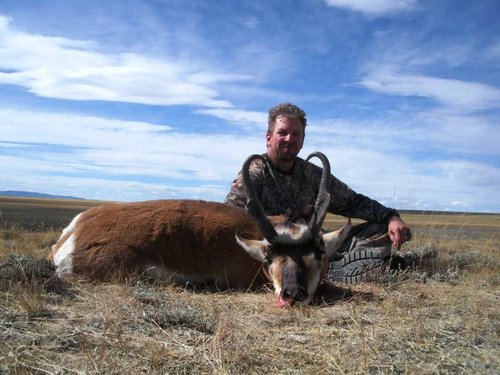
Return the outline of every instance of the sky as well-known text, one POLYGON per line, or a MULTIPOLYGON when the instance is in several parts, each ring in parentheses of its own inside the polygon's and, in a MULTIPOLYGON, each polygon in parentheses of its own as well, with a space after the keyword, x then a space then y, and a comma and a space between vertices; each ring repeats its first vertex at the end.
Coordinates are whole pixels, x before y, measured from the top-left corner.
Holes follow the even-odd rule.
POLYGON ((332 173, 356 191, 397 209, 434 210, 500 213, 500 4, 499 0, 251 0, 17 0, 0 0, 0 190, 20 190, 101 200, 136 201, 155 199, 199 199, 223 201, 244 160, 251 154, 266 152, 267 110, 281 102, 292 102, 306 111, 308 122, 301 158, 316 150, 324 152, 332 164, 332 173))

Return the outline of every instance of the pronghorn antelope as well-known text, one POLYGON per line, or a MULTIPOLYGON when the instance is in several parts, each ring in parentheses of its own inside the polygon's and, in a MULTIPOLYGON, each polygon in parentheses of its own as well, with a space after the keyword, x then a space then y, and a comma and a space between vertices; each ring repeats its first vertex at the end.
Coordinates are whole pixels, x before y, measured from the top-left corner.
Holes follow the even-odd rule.
POLYGON ((51 257, 56 265, 58 276, 77 274, 102 279, 118 273, 140 273, 156 279, 170 280, 176 283, 202 284, 219 288, 245 288, 262 286, 267 280, 271 281, 280 306, 310 302, 327 268, 329 256, 338 249, 349 231, 350 223, 336 231, 320 234, 330 199, 327 189, 330 178, 330 168, 327 158, 321 153, 313 153, 308 157, 318 156, 323 164, 323 173, 313 215, 309 225, 287 222, 284 217, 267 217, 258 199, 249 172, 252 161, 262 157, 255 154, 246 160, 242 168, 243 178, 248 196, 247 213, 244 209, 214 202, 190 200, 164 200, 129 203, 107 204, 87 210, 75 217, 52 248, 51 257))

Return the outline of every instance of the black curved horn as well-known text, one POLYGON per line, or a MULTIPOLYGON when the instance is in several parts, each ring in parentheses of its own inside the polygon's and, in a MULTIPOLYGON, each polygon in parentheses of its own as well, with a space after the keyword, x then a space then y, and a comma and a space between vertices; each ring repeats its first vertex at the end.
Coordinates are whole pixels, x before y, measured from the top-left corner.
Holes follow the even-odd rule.
POLYGON ((267 241, 274 244, 276 239, 277 233, 264 211, 264 209, 258 197, 252 180, 250 176, 250 169, 251 163, 255 160, 261 160, 265 163, 265 159, 261 155, 255 154, 247 158, 242 167, 242 176, 247 196, 247 201, 246 208, 247 212, 255 218, 259 227, 267 241))
POLYGON ((309 227, 313 236, 317 236, 321 230, 330 202, 331 197, 329 190, 331 183, 331 177, 330 164, 327 157, 322 152, 313 152, 305 159, 308 161, 313 157, 317 157, 322 161, 323 169, 319 187, 318 195, 316 200, 313 214, 309 223, 309 227))

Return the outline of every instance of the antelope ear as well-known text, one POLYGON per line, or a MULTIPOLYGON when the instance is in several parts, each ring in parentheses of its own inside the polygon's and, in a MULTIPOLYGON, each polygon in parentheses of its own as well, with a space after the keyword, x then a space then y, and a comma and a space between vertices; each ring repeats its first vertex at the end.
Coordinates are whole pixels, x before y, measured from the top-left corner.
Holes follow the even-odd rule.
POLYGON ((266 240, 251 240, 240 238, 236 232, 235 236, 237 243, 251 256, 255 259, 261 262, 264 262, 267 256, 267 252, 266 251, 268 244, 266 240))
POLYGON ((335 253, 341 246, 347 237, 349 233, 352 226, 350 218, 349 217, 348 223, 343 227, 337 230, 323 234, 323 239, 325 243, 325 248, 327 256, 329 257, 335 253))

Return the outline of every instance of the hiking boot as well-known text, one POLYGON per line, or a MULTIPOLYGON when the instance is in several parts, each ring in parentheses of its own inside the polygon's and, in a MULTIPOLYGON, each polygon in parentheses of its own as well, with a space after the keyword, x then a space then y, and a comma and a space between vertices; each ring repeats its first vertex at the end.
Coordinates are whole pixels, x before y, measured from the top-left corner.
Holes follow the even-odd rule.
POLYGON ((328 274, 328 278, 334 281, 341 282, 348 284, 354 284, 366 279, 370 276, 382 271, 387 263, 391 256, 391 248, 386 246, 380 247, 369 247, 359 248, 353 251, 339 254, 334 258, 330 260, 328 274))
POLYGON ((348 236, 337 253, 330 258, 328 273, 328 278, 333 281, 342 282, 348 284, 353 284, 369 278, 387 270, 388 267, 391 271, 404 270, 415 266, 417 259, 415 256, 407 252, 396 252, 391 256, 392 244, 387 231, 387 225, 375 223, 361 223, 352 227, 348 236))

